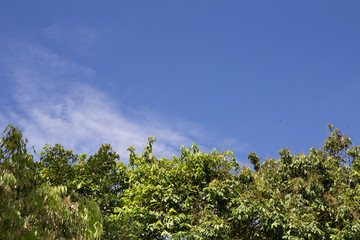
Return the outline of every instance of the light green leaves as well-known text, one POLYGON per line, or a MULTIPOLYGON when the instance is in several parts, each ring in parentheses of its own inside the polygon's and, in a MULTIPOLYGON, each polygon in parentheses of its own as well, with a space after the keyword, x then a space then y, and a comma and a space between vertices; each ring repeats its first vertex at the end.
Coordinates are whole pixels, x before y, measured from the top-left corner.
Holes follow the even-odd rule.
MULTIPOLYGON (((0 239, 91 239, 99 238, 102 232, 102 217, 97 206, 84 200, 78 201, 72 201, 66 196, 67 192, 67 187, 61 185, 53 186, 46 182, 41 180, 46 178, 46 174, 40 173, 38 168, 39 164, 34 162, 31 154, 27 154, 26 145, 26 141, 22 139, 22 133, 16 128, 10 125, 5 131, 1 142, 0 157, 0 239)), ((57 156, 53 162, 57 164, 61 163, 61 157, 57 156)), ((62 165, 58 170, 64 170, 66 165, 62 165)), ((65 154, 72 154, 68 152, 65 154)))
POLYGON ((155 157, 152 151, 155 138, 149 138, 147 146, 141 154, 137 154, 134 147, 129 148, 129 165, 124 165, 109 144, 102 145, 97 153, 89 156, 85 154, 78 155, 60 145, 46 145, 42 151, 40 161, 35 164, 31 154, 27 154, 26 143, 18 129, 10 125, 6 130, 0 144, 0 239, 208 239, 360 239, 360 146, 352 146, 350 139, 332 126, 329 126, 331 132, 322 149, 311 148, 308 154, 292 155, 288 149, 279 150, 279 159, 268 159, 261 162, 256 153, 249 153, 249 159, 254 167, 255 172, 248 167, 240 167, 231 151, 221 152, 214 150, 209 153, 202 153, 195 143, 189 148, 181 147, 180 156, 169 159, 155 157))

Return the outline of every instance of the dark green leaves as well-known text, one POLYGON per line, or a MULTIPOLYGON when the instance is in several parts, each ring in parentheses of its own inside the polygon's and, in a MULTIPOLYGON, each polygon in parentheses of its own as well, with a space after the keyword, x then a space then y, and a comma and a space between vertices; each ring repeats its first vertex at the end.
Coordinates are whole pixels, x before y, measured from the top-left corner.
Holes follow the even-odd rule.
MULTIPOLYGON (((22 139, 22 134, 18 129, 10 125, 5 131, 1 140, 0 157, 0 239, 98 239, 102 232, 102 217, 98 208, 95 204, 84 199, 77 201, 71 201, 67 195, 67 187, 62 185, 67 184, 67 179, 62 176, 56 178, 59 186, 53 186, 46 182, 40 180, 46 172, 40 173, 39 168, 39 164, 34 162, 32 155, 27 153, 26 145, 26 141, 22 139)), ((72 167, 67 162, 67 156, 71 156, 71 152, 65 152, 59 147, 57 147, 53 159, 51 155, 51 161, 59 172, 73 176, 65 172, 72 167)), ((49 171, 49 173, 57 173, 49 171)))
POLYGON ((331 134, 326 139, 323 148, 311 148, 308 154, 292 155, 288 149, 279 150, 279 159, 267 159, 261 163, 259 157, 254 153, 250 153, 248 159, 254 167, 255 173, 248 167, 240 167, 231 151, 221 152, 214 150, 209 153, 203 153, 194 143, 190 148, 181 147, 179 156, 171 159, 156 158, 152 151, 155 138, 149 138, 147 146, 141 154, 137 154, 133 147, 129 148, 129 166, 119 162, 119 157, 109 144, 102 145, 97 153, 89 156, 85 154, 78 155, 60 145, 46 145, 41 153, 40 161, 35 163, 31 154, 27 154, 26 143, 17 127, 9 126, 0 142, 0 239, 92 239, 101 237, 101 239, 360 239, 360 146, 352 146, 351 139, 330 125, 331 134))

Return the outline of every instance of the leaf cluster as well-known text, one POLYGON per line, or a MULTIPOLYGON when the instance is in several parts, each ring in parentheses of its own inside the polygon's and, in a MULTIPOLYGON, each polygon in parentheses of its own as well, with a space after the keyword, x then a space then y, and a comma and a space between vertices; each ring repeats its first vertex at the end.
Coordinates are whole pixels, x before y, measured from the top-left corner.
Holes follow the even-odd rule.
POLYGON ((351 139, 329 124, 330 133, 321 149, 311 148, 308 154, 293 155, 286 149, 279 150, 279 159, 262 159, 255 153, 249 153, 249 160, 253 167, 254 171, 247 166, 240 166, 231 151, 223 152, 215 150, 208 153, 201 152, 195 144, 188 148, 182 146, 179 155, 171 158, 157 158, 152 151, 156 139, 152 137, 142 153, 138 155, 134 147, 129 148, 129 165, 124 165, 117 154, 109 144, 102 145, 97 153, 89 156, 85 154, 78 155, 60 145, 46 145, 40 154, 40 160, 36 163, 26 147, 26 142, 17 128, 9 126, 1 140, 0 163, 0 208, 0 239, 204 239, 360 239, 360 147, 352 145, 351 139))
POLYGON ((10 125, 5 130, 0 142, 0 239, 96 239, 102 234, 102 217, 98 206, 84 198, 77 201, 71 201, 67 195, 67 188, 65 185, 53 186, 46 182, 41 182, 38 170, 38 163, 33 160, 33 156, 26 147, 26 140, 22 139, 22 134, 20 130, 10 125))

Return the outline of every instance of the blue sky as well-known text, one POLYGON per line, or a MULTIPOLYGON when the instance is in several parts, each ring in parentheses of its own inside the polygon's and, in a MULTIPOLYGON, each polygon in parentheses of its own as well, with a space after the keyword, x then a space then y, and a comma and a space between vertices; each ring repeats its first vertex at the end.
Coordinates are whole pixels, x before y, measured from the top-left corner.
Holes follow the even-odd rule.
POLYGON ((247 154, 254 151, 263 158, 276 157, 279 149, 286 147, 296 154, 321 145, 328 133, 326 125, 331 123, 349 135, 355 144, 360 145, 360 128, 358 121, 360 114, 359 94, 360 84, 360 2, 323 0, 308 1, 103 1, 0 1, 0 126, 3 130, 8 123, 18 125, 36 149, 40 150, 45 143, 59 143, 78 152, 94 153, 103 143, 111 143, 126 163, 126 148, 133 145, 141 152, 148 136, 155 136, 158 141, 155 146, 156 154, 168 156, 178 152, 180 145, 190 146, 194 141, 204 152, 214 148, 233 151, 241 164, 247 164, 247 154))

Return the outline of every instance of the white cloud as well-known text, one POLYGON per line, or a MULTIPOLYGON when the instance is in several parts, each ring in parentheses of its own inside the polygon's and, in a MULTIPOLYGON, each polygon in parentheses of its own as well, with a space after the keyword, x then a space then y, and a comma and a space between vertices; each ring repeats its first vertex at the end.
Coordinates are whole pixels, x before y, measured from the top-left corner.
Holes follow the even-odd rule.
POLYGON ((11 108, 2 108, 0 115, 0 125, 6 125, 5 119, 23 129, 23 135, 29 138, 29 145, 34 145, 36 150, 40 150, 46 143, 54 144, 59 143, 78 152, 94 153, 104 143, 111 143, 113 147, 122 157, 126 161, 128 154, 126 150, 129 146, 135 146, 140 153, 143 149, 149 136, 155 136, 158 140, 154 147, 157 156, 170 156, 178 151, 181 144, 188 146, 194 141, 205 136, 196 124, 183 121, 173 123, 150 112, 137 112, 125 114, 119 105, 104 92, 91 86, 90 82, 95 79, 95 71, 90 68, 81 66, 42 47, 26 44, 14 48, 14 52, 6 62, 6 68, 9 72, 9 80, 15 84, 10 94, 13 102, 11 108))
POLYGON ((99 37, 97 33, 94 30, 80 26, 74 26, 68 25, 56 24, 48 27, 43 30, 43 34, 48 38, 53 40, 59 44, 64 44, 74 48, 82 51, 94 44, 98 41, 99 37))

